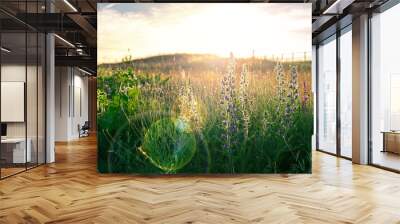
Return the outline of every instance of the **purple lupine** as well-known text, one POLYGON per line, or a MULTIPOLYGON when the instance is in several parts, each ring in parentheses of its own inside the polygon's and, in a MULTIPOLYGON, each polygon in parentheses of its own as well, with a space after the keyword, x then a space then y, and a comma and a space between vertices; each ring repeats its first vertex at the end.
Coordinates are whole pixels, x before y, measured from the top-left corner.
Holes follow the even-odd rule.
POLYGON ((247 65, 244 64, 242 67, 242 71, 240 75, 239 96, 240 110, 242 117, 243 122, 244 134, 245 138, 249 137, 248 136, 249 128, 250 118, 248 110, 249 102, 248 89, 249 85, 248 74, 248 70, 247 65))
POLYGON ((286 90, 285 89, 285 80, 282 63, 278 61, 276 65, 275 66, 274 71, 276 76, 277 84, 278 105, 278 106, 277 110, 280 111, 281 110, 281 106, 285 101, 286 98, 285 97, 286 90))
POLYGON ((290 117, 293 112, 297 109, 297 105, 299 96, 298 87, 298 78, 297 67, 292 65, 290 75, 290 80, 288 88, 287 99, 285 111, 285 117, 290 117))
POLYGON ((231 52, 227 71, 222 79, 221 86, 221 101, 220 101, 222 112, 223 119, 222 122, 224 131, 222 135, 222 139, 224 140, 224 146, 223 144, 224 149, 229 151, 231 154, 232 147, 234 143, 233 140, 233 136, 237 131, 237 121, 238 119, 237 114, 237 110, 235 102, 235 60, 233 55, 231 52))

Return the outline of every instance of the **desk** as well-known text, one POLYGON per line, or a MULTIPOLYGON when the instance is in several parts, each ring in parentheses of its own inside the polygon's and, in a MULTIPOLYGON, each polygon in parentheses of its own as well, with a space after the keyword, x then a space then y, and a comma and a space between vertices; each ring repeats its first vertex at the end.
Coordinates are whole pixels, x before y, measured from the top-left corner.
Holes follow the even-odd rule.
POLYGON ((400 154, 400 132, 398 131, 385 131, 387 132, 382 132, 383 134, 383 148, 382 152, 390 152, 398 154, 400 154))
POLYGON ((31 148, 32 142, 30 138, 28 138, 26 142, 28 143, 25 152, 25 138, 8 138, 4 139, 1 139, 1 141, 2 149, 1 147, 2 153, 1 152, 2 159, 6 159, 6 163, 12 163, 17 164, 22 163, 31 162, 31 148))

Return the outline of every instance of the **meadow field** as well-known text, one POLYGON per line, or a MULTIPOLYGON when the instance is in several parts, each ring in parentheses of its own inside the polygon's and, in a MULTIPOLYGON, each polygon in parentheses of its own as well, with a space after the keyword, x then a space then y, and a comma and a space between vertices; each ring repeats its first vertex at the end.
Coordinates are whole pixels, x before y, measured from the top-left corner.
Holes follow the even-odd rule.
POLYGON ((256 58, 236 58, 232 55, 228 58, 199 54, 170 54, 139 59, 125 58, 122 63, 98 65, 97 115, 98 131, 98 170, 103 173, 132 173, 165 174, 188 173, 311 173, 311 138, 313 131, 313 106, 311 88, 311 61, 282 62, 276 59, 256 58))

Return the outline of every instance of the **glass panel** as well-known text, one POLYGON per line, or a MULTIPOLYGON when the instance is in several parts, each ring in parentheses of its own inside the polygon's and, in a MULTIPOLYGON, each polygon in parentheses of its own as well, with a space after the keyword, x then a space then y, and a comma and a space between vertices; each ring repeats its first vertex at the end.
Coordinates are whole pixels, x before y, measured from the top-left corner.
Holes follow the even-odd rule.
POLYGON ((352 34, 351 30, 341 35, 340 40, 340 70, 341 68, 340 77, 340 110, 341 132, 341 155, 347 157, 352 158, 352 34))
POLYGON ((371 107, 372 109, 371 117, 372 123, 372 163, 393 169, 400 170, 400 107, 399 103, 400 93, 400 69, 398 57, 398 52, 400 52, 400 46, 398 42, 400 38, 400 34, 395 27, 398 27, 398 21, 400 21, 400 5, 397 5, 392 8, 380 14, 374 15, 371 21, 372 29, 372 71, 371 83, 372 93, 371 107))
POLYGON ((39 61, 38 66, 38 163, 41 164, 45 163, 45 56, 46 58, 45 49, 45 35, 40 33, 39 32, 38 39, 39 37, 38 54, 39 61))
POLYGON ((318 114, 319 118, 318 123, 318 149, 332 153, 336 153, 336 44, 335 37, 332 37, 331 41, 330 41, 319 46, 318 51, 318 114))
POLYGON ((27 92, 26 97, 27 109, 27 135, 28 151, 30 147, 30 159, 27 164, 28 168, 33 167, 37 165, 38 156, 37 152, 38 148, 37 140, 38 124, 38 118, 37 120, 38 112, 37 104, 38 92, 37 84, 38 74, 38 66, 37 68, 38 59, 37 55, 38 51, 37 47, 38 43, 38 37, 36 32, 29 32, 27 34, 28 42, 27 40, 28 46, 27 45, 28 50, 27 74, 27 92))
MULTIPOLYGON (((1 50, 1 58, 0 62, 1 68, 1 103, 2 141, 0 145, 0 177, 3 178, 10 175, 45 162, 45 76, 44 72, 45 58, 45 35, 31 29, 21 22, 12 18, 5 14, 0 12, 1 50)), ((0 7, 15 14, 22 13, 43 13, 45 10, 45 0, 38 1, 0 1, 0 7)))
MULTIPOLYGON (((38 41, 38 35, 36 31, 28 29, 27 32, 27 79, 26 85, 27 91, 26 96, 26 100, 27 108, 26 106, 27 116, 27 151, 31 150, 30 157, 30 162, 28 159, 27 167, 29 168, 37 166, 38 154, 38 143, 37 139, 38 125, 38 110, 37 106, 38 102, 38 89, 37 85, 38 81, 38 41)), ((27 2, 26 13, 37 13, 39 10, 37 1, 33 1, 31 2, 27 2)), ((31 20, 32 23, 36 23, 32 17, 31 20)))
POLYGON ((2 47, 8 50, 1 50, 2 55, 1 68, 1 118, 2 126, 1 155, 2 177, 8 176, 25 170, 26 160, 30 161, 31 156, 30 155, 31 151, 26 151, 26 135, 25 102, 26 80, 26 32, 21 32, 19 33, 2 33, 1 38, 2 47))

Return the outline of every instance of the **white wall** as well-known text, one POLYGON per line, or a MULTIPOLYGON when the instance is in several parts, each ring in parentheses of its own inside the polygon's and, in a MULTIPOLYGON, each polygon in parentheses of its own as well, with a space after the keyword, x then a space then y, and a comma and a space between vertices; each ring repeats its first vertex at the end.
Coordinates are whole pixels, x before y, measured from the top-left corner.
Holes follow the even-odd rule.
MULTIPOLYGON (((35 67, 31 66, 25 67, 25 64, 22 65, 18 64, 3 64, 1 67, 1 81, 8 82, 6 81, 11 81, 26 82, 25 78, 26 74, 26 68, 28 72, 29 73, 36 69, 35 67)), ((10 137, 25 137, 25 122, 7 122, 7 136, 10 137)), ((32 96, 36 96, 36 92, 34 93, 29 93, 28 91, 27 95, 28 97, 32 96)), ((29 114, 28 115, 28 121, 32 120, 29 114)), ((3 110, 7 110, 7 108, 0 108, 3 110)))
MULTIPOLYGON (((35 162, 37 158, 39 163, 44 163, 45 138, 44 140, 45 131, 44 128, 45 124, 44 115, 44 79, 43 81, 44 75, 42 72, 42 68, 36 66, 14 63, 7 64, 2 64, 1 69, 2 82, 24 82, 26 85, 26 105, 22 106, 20 113, 26 113, 26 119, 21 122, 5 122, 7 125, 7 138, 23 138, 27 136, 31 143, 30 147, 32 151, 32 161, 35 162)), ((13 113, 13 111, 6 111, 14 109, 9 107, 2 107, 1 110, 7 113, 13 113)), ((24 90, 20 90, 20 94, 24 94, 24 90)), ((2 95, 2 98, 7 97, 7 95, 2 95)))
POLYGON ((56 73, 55 110, 56 122, 55 141, 67 141, 79 138, 78 125, 83 125, 88 119, 88 78, 81 72, 78 69, 70 67, 56 67, 56 73))
POLYGON ((65 67, 56 67, 55 70, 55 128, 55 141, 68 141, 69 125, 68 123, 69 119, 69 105, 68 101, 70 100, 68 95, 69 91, 69 86, 71 82, 69 72, 69 68, 65 67))
MULTIPOLYGON (((25 82, 25 77, 26 73, 25 68, 26 70, 25 64, 21 65, 15 64, 3 64, 1 67, 1 77, 2 81, 20 81, 25 82)), ((33 68, 28 66, 28 69, 32 69, 33 68)))
MULTIPOLYGON (((25 76, 26 72, 25 70, 26 68, 24 63, 24 65, 12 64, 5 64, 1 66, 1 81, 18 81, 25 82, 25 76)), ((12 123, 7 123, 7 137, 25 137, 25 123, 23 122, 10 122, 12 123)), ((7 110, 7 108, 0 108, 3 110, 7 110)))
POLYGON ((82 72, 77 75, 76 74, 77 69, 76 71, 75 69, 74 81, 73 86, 74 86, 74 90, 73 94, 75 94, 76 95, 72 96, 74 100, 74 106, 72 109, 73 119, 71 120, 72 124, 71 135, 75 137, 79 137, 78 128, 78 124, 82 126, 86 120, 87 122, 88 120, 88 78, 86 77, 81 76, 82 72), (75 114, 74 112, 75 109, 75 114))

